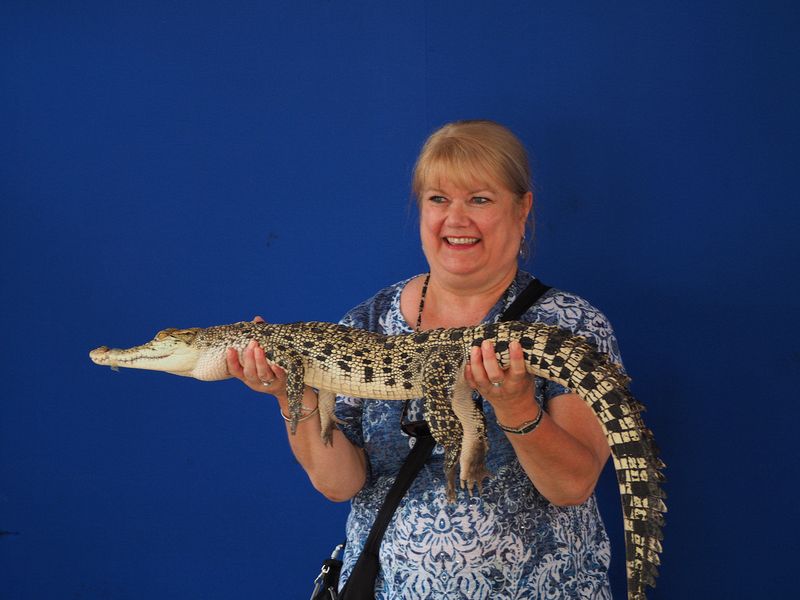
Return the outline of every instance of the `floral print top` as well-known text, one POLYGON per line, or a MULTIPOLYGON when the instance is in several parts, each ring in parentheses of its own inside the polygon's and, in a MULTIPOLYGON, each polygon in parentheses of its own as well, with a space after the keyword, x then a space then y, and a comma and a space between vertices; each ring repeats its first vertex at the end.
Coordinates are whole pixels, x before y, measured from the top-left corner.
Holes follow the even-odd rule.
MULTIPOLYGON (((385 534, 380 551, 381 570, 376 583, 376 600, 417 599, 510 600, 514 599, 611 598, 607 574, 610 557, 609 542, 593 496, 581 506, 557 507, 540 495, 520 466, 512 447, 496 423, 491 405, 484 401, 489 443, 487 466, 492 475, 484 481, 481 495, 471 497, 461 489, 454 504, 446 499, 442 448, 438 445, 401 502, 385 534)), ((345 422, 339 427, 352 442, 366 451, 368 462, 367 482, 351 502, 341 585, 346 581, 368 536, 372 523, 414 440, 402 432, 399 426, 404 402, 345 397, 337 397, 336 415, 345 422)), ((557 325, 586 337, 617 362, 621 362, 614 335, 605 315, 577 296, 551 288, 519 320, 557 325)), ((413 331, 400 312, 400 293, 409 279, 387 287, 349 312, 341 323, 386 334, 401 334, 413 331)), ((533 278, 520 270, 504 299, 491 309, 484 322, 494 322, 533 278)), ((550 398, 570 391, 555 383, 536 378, 536 399, 545 409, 550 398)), ((419 399, 410 402, 410 421, 424 416, 424 403, 419 399)))

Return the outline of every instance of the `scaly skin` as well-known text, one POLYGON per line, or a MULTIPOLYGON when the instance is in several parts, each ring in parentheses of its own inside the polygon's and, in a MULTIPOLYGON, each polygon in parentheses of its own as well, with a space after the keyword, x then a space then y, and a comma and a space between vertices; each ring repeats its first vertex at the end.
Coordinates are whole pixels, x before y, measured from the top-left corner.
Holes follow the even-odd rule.
POLYGON ((427 421, 437 442, 444 446, 449 497, 455 498, 455 469, 459 462, 461 483, 470 493, 487 474, 483 463, 488 446, 484 413, 475 405, 463 374, 470 348, 487 339, 493 341, 501 368, 509 364, 508 342, 520 341, 529 373, 557 382, 573 390, 594 410, 609 443, 621 492, 625 529, 629 599, 645 599, 645 587, 654 586, 660 559, 664 506, 661 487, 663 463, 659 460, 653 438, 641 419, 642 406, 630 395, 627 376, 583 338, 545 324, 510 322, 455 329, 439 329, 392 337, 329 323, 312 322, 280 325, 263 323, 243 322, 215 327, 161 330, 151 342, 128 349, 96 348, 89 355, 99 365, 157 370, 204 380, 229 379, 225 361, 225 349, 233 347, 241 353, 251 340, 257 340, 270 362, 286 369, 292 434, 300 417, 304 384, 320 389, 320 416, 324 440, 328 443, 334 423, 334 394, 388 400, 425 397, 427 421))

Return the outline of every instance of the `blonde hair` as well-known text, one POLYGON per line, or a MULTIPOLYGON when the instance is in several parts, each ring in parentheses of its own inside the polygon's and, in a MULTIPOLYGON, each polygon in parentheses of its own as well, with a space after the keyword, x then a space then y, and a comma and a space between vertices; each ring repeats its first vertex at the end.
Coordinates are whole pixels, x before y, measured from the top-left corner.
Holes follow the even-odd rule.
MULTIPOLYGON (((521 141, 508 128, 489 120, 464 120, 446 124, 431 134, 424 144, 414 167, 412 182, 412 192, 419 204, 425 189, 445 178, 460 187, 466 188, 477 183, 485 184, 495 182, 501 184, 511 192, 519 203, 527 192, 533 192, 528 155, 521 141)), ((527 228, 532 234, 534 223, 533 203, 527 219, 527 228)), ((523 257, 527 256, 529 250, 527 238, 522 245, 523 257)))
POLYGON ((496 182, 502 184, 515 195, 518 199, 531 190, 531 177, 527 154, 520 140, 506 127, 489 120, 468 120, 446 124, 431 135, 424 144, 414 168, 411 190, 419 202, 423 189, 444 177, 463 188, 477 181, 483 183, 496 182))

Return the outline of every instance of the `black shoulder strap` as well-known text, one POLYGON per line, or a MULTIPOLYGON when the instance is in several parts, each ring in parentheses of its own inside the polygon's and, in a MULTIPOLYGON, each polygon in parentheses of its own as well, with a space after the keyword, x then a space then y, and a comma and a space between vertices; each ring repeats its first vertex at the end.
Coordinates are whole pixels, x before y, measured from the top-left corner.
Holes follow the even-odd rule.
MULTIPOLYGON (((402 466, 377 515, 361 553, 340 595, 338 600, 374 600, 374 588, 379 566, 379 551, 381 542, 388 525, 402 498, 431 454, 435 445, 435 439, 429 434, 418 437, 413 447, 402 466)), ((534 279, 517 297, 500 317, 500 321, 512 321, 517 319, 529 309, 550 287, 541 283, 538 279, 534 279)))
POLYGON ((364 547, 340 595, 338 600, 374 600, 374 587, 379 568, 379 549, 384 534, 402 498, 431 454, 436 442, 430 434, 418 438, 400 470, 379 511, 371 529, 364 547))
POLYGON ((544 293, 551 288, 537 279, 533 279, 525 289, 519 294, 508 308, 504 312, 499 319, 502 321, 515 321, 527 311, 535 302, 539 300, 544 293))

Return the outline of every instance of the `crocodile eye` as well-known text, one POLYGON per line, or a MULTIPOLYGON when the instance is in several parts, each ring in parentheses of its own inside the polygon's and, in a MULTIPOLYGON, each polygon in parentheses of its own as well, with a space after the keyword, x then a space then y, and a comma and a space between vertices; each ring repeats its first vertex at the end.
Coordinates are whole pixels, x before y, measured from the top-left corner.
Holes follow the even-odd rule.
POLYGON ((179 339, 186 343, 191 343, 197 335, 200 330, 199 328, 191 328, 187 329, 175 329, 171 331, 172 337, 179 339))
POLYGON ((162 341, 169 338, 176 339, 189 343, 194 340, 200 330, 199 328, 180 329, 174 328, 167 328, 157 333, 154 339, 156 341, 162 341))
POLYGON ((170 336, 178 329, 172 328, 168 328, 158 332, 153 340, 161 341, 170 336))

